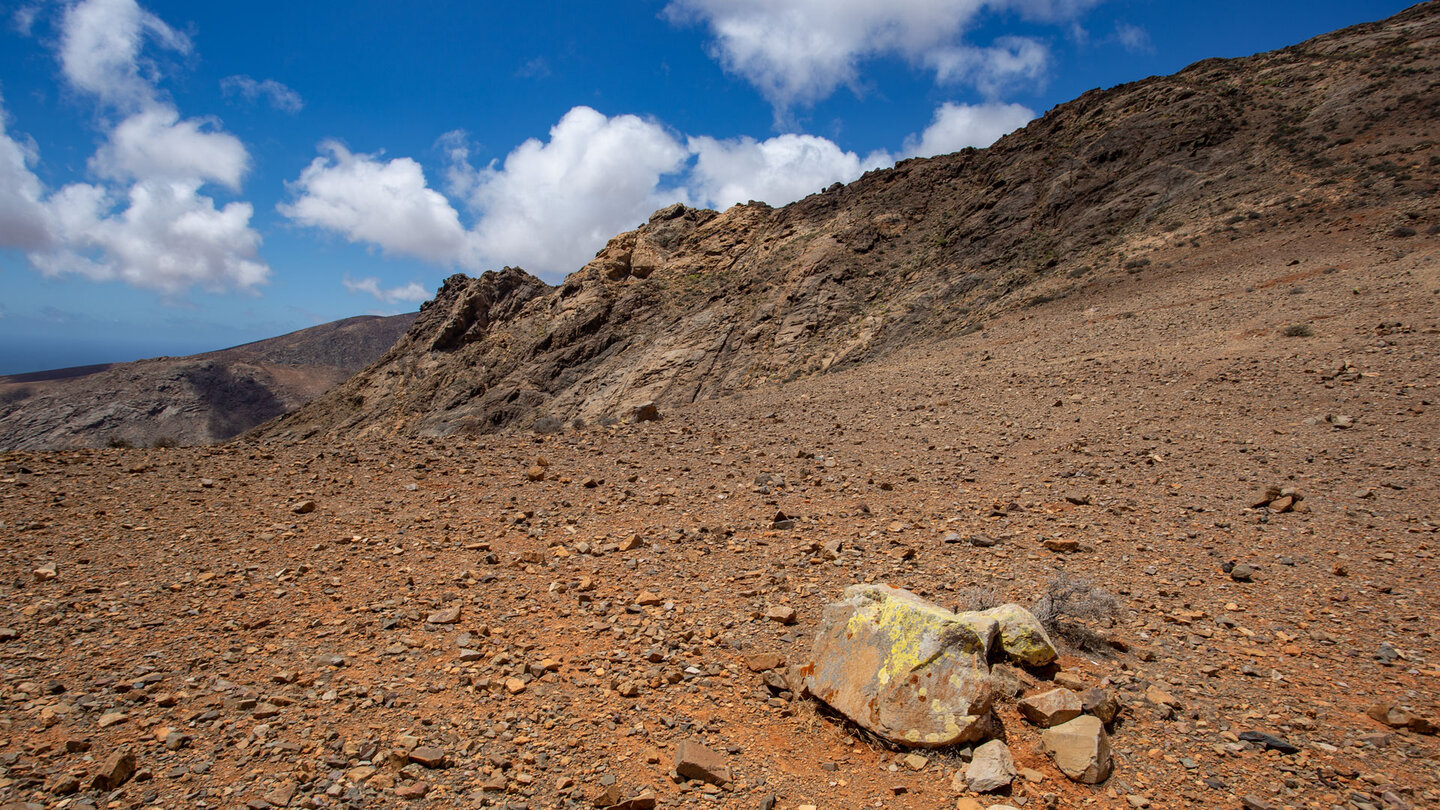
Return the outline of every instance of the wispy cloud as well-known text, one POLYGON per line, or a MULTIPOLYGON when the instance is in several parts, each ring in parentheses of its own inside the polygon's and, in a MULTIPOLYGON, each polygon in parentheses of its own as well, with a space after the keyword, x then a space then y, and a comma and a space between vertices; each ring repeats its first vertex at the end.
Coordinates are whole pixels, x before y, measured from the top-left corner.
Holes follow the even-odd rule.
POLYGON ((394 304, 404 302, 423 302, 431 297, 431 292, 415 281, 397 287, 383 288, 377 278, 371 277, 354 280, 347 277, 342 282, 344 287, 351 293, 366 293, 381 301, 394 304))
POLYGON ((898 57, 933 71, 939 83, 968 83, 991 97, 1014 85, 1042 82, 1050 60, 1047 44, 1032 38, 1005 35, 989 43, 966 42, 965 35, 984 11, 1010 11, 1028 19, 1055 24, 1068 23, 1103 0, 889 0, 880 4, 871 0, 671 0, 663 13, 675 24, 704 24, 714 36, 712 52, 726 70, 753 84, 776 109, 777 120, 784 120, 792 107, 807 106, 824 99, 843 86, 858 87, 863 61, 881 57, 898 57))
POLYGON ((289 113, 298 113, 303 109, 304 103, 299 93, 282 83, 273 79, 257 80, 247 75, 234 75, 222 79, 220 83, 222 93, 227 96, 237 96, 252 104, 264 100, 277 110, 289 113))

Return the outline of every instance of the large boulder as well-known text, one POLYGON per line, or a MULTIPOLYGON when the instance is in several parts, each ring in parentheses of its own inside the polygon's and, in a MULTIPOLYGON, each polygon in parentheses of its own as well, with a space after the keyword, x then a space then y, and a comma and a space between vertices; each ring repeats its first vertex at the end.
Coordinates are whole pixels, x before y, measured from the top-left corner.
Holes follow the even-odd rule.
POLYGON ((823 612, 805 682, 809 692, 869 731, 893 743, 915 747, 938 747, 981 740, 989 729, 993 694, 986 662, 999 628, 994 619, 979 613, 956 614, 924 600, 910 592, 884 585, 858 585, 847 588, 841 601, 828 605, 823 612))

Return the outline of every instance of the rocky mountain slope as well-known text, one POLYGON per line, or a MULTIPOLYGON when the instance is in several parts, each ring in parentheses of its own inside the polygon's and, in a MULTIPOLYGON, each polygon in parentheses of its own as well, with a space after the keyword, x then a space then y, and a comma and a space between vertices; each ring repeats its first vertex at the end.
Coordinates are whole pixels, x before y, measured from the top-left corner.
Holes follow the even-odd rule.
POLYGON ((664 409, 880 357, 902 347, 980 329, 998 313, 1073 294, 1122 275, 1156 275, 1155 255, 1166 248, 1203 252, 1258 231, 1355 225, 1373 236, 1434 221, 1440 154, 1435 148, 1440 21, 1434 4, 1423 4, 1382 23, 1352 28, 1273 53, 1232 60, 1206 60, 1177 74, 1084 94, 987 149, 907 161, 778 209, 751 203, 720 213, 671 206, 634 231, 617 236, 586 266, 553 289, 518 269, 449 279, 403 339, 372 368, 261 432, 262 436, 292 438, 357 431, 364 434, 447 435, 627 416, 637 404, 652 401, 664 409))
POLYGON ((383 354, 414 321, 414 313, 387 317, 354 317, 223 350, 186 357, 171 357, 0 377, 0 448, 34 449, 125 443, 146 446, 158 441, 192 444, 222 441, 293 409, 342 381, 383 354))

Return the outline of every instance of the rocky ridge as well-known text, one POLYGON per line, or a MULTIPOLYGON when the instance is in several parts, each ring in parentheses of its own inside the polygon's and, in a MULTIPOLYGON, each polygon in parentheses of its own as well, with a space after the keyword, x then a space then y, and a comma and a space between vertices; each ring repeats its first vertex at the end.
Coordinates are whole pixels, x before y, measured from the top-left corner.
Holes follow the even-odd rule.
POLYGON ((1380 23, 1358 26, 1276 52, 1242 59, 1201 61, 1177 74, 1087 93, 985 149, 908 161, 775 210, 761 204, 738 205, 723 213, 671 206, 637 229, 617 236, 590 263, 553 288, 517 269, 449 279, 403 339, 377 365, 258 434, 272 439, 332 435, 455 435, 625 417, 649 401, 664 409, 886 356, 904 347, 979 330, 996 314, 1075 294, 1101 279, 1155 274, 1155 253, 1163 248, 1204 250, 1265 229, 1328 226, 1368 219, 1372 233, 1403 229, 1433 213, 1439 177, 1431 123, 1440 113, 1434 86, 1440 24, 1432 2, 1380 23))
POLYGON ((185 357, 166 357, 130 362, 0 377, 0 448, 43 449, 114 444, 150 445, 156 443, 203 444, 223 441, 293 409, 344 380, 382 355, 410 327, 414 314, 385 317, 367 316, 355 317, 232 348, 185 357))

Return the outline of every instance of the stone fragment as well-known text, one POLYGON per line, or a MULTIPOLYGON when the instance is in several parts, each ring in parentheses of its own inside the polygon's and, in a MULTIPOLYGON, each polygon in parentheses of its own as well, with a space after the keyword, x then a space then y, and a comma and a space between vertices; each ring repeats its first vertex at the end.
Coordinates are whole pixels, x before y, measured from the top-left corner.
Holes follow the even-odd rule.
POLYGON ((858 585, 847 588, 841 601, 826 606, 816 635, 810 663, 802 669, 810 693, 864 728, 895 744, 919 747, 940 747, 982 739, 986 730, 993 696, 986 659, 998 626, 992 617, 980 613, 956 614, 928 602, 910 592, 884 585, 858 585))
POLYGON ((726 765, 723 756, 694 740, 684 740, 677 747, 674 760, 674 771, 683 778, 699 780, 722 787, 731 780, 731 771, 726 765))
POLYGON ((1146 700, 1158 706, 1164 706, 1176 710, 1180 709, 1184 706, 1179 700, 1169 693, 1164 690, 1152 685, 1146 690, 1145 695, 1146 700))
POLYGON ((430 785, 422 780, 395 788, 395 793, 397 797, 405 799, 418 799, 422 798, 428 794, 430 789, 430 785))
POLYGON ((296 514, 307 514, 315 511, 316 507, 316 501, 307 499, 298 502, 291 506, 291 511, 296 514))
POLYGON ((1084 691, 1080 696, 1083 711, 1100 719, 1102 723, 1109 725, 1119 714, 1121 707, 1117 698, 1107 690, 1095 688, 1084 691))
POLYGON ((785 664, 785 658, 777 653, 770 653, 756 653, 746 656, 746 667, 753 672, 762 672, 775 669, 785 664))
POLYGON ((1074 781, 1089 784, 1097 784, 1109 777, 1112 768, 1109 739, 1099 718, 1083 715, 1070 721, 1044 731, 1041 740, 1044 751, 1052 757, 1060 771, 1074 781))
POLYGON ((92 780, 91 786, 92 790, 106 791, 113 790, 126 782, 134 775, 136 768, 136 758, 133 752, 126 750, 111 754, 102 764, 92 780))
POLYGON ((903 757, 902 762, 909 770, 916 771, 922 771, 928 764, 928 759, 918 754, 910 754, 903 757))
POLYGON ((1069 721, 1081 715, 1084 709, 1080 697, 1068 689, 1058 688, 1040 694, 1027 696, 1019 701, 1019 709, 1024 718, 1040 728, 1049 728, 1069 721))
POLYGON ((532 465, 527 469, 526 474, 527 479, 532 482, 544 481, 546 471, 544 467, 539 465, 532 465))
POLYGON ((1245 731, 1238 735, 1239 740, 1257 744, 1268 750, 1274 750, 1284 754, 1299 754, 1300 748, 1287 741, 1266 733, 1257 731, 1245 731))
POLYGON ((459 619, 461 612, 461 607, 457 605, 453 605, 428 614, 426 622, 430 624, 443 625, 455 624, 459 619))
POLYGON ((1008 658, 1028 666, 1045 666, 1058 659, 1058 653, 1038 619, 1026 609, 1017 604, 1008 603, 980 613, 994 620, 998 626, 998 642, 1008 658))
POLYGON ((35 582, 45 582, 54 579, 58 576, 58 571, 56 563, 51 562, 38 567, 33 570, 33 577, 35 582))
POLYGON ((285 782, 264 795, 263 800, 273 806, 280 807, 288 807, 294 797, 297 790, 296 784, 292 782, 285 782))
POLYGON ((1060 553, 1065 553, 1076 552, 1081 548, 1078 540, 1067 538, 1046 538, 1042 541, 1042 545, 1048 550, 1060 553))
POLYGON ((999 740, 992 740, 981 745, 974 750, 971 762, 964 769, 964 779, 968 790, 978 793, 996 792, 1010 786, 1018 774, 1012 755, 1005 743, 999 740))
POLYGON ((1253 582, 1256 571, 1252 566, 1242 563, 1234 566, 1229 572, 1230 578, 1234 581, 1244 583, 1253 582))
POLYGON ((446 761, 446 754, 444 750, 434 746, 421 746, 409 751, 408 760, 431 769, 443 767, 446 761))
POLYGON ((656 403, 652 401, 649 401, 633 406, 631 410, 631 418, 633 422, 648 422, 660 420, 661 416, 656 403))
POLYGON ((771 606, 765 613, 766 618, 784 625, 792 625, 796 623, 797 619, 795 610, 787 606, 771 606))

